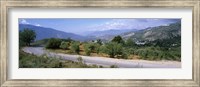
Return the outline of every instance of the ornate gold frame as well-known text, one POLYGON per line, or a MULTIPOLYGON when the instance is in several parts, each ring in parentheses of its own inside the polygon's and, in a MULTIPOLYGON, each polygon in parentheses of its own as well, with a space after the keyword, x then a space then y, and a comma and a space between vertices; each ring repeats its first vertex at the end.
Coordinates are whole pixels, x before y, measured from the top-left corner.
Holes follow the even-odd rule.
POLYGON ((84 0, 31 0, 0 0, 0 8, 1 6, 0 13, 0 66, 0 85, 3 86, 57 86, 146 86, 178 86, 182 87, 183 86, 200 87, 200 58, 199 54, 200 50, 200 46, 199 42, 200 40, 199 36, 200 24, 200 1, 198 0, 112 0, 84 0), (8 18, 7 17, 9 8, 19 8, 17 7, 29 8, 27 7, 36 8, 56 8, 77 7, 95 7, 102 8, 109 7, 107 8, 117 7, 130 8, 141 7, 150 8, 148 7, 170 8, 186 8, 190 7, 193 8, 193 71, 192 76, 194 77, 190 80, 178 79, 180 80, 169 80, 171 79, 165 80, 162 79, 158 80, 132 80, 128 79, 120 80, 95 80, 97 79, 89 80, 81 80, 83 79, 77 80, 38 80, 23 79, 21 80, 10 80, 6 77, 8 77, 8 67, 7 69, 8 61, 8 28, 7 30, 8 18))

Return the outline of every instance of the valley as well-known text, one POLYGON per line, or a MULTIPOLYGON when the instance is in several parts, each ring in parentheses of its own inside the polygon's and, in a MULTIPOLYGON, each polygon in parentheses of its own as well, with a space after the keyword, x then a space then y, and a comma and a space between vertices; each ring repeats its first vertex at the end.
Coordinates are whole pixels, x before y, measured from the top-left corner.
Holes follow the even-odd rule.
MULTIPOLYGON (((21 40, 19 46, 22 51, 28 53, 27 55, 32 54, 37 55, 35 56, 47 55, 47 57, 53 57, 71 61, 73 66, 73 62, 79 65, 78 58, 82 61, 80 67, 84 66, 85 67, 102 67, 107 68, 105 67, 122 68, 166 68, 181 67, 181 22, 177 21, 179 22, 172 23, 168 25, 164 25, 152 27, 150 27, 143 29, 125 29, 119 30, 113 29, 100 31, 90 32, 84 35, 75 34, 57 30, 52 28, 48 28, 44 27, 25 24, 20 24, 19 27, 20 32, 25 33, 23 32, 28 31, 35 32, 35 40, 29 44, 25 44, 21 40), (172 62, 176 62, 174 66, 172 62), (162 62, 164 61, 171 61, 169 62, 162 62)), ((63 65, 62 61, 59 62, 63 65)), ((20 65, 23 66, 25 65, 20 65)), ((66 66, 69 67, 71 66, 66 66)))

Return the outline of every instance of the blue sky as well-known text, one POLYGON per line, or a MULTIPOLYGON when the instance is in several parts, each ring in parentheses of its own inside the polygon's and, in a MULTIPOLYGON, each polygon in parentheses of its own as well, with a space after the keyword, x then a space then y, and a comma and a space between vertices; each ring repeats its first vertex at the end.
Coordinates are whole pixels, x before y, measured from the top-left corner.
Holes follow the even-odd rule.
POLYGON ((79 34, 89 31, 100 31, 114 29, 118 30, 123 29, 143 29, 148 27, 161 26, 161 25, 166 26, 171 23, 174 23, 181 20, 182 19, 168 19, 150 18, 113 18, 20 18, 19 20, 19 24, 27 24, 44 27, 53 28, 57 30, 74 33, 79 34))

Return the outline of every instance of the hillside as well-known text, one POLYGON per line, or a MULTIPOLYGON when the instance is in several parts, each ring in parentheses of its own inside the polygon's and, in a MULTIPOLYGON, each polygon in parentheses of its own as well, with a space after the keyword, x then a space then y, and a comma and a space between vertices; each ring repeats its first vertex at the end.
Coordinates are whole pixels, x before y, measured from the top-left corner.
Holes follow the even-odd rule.
POLYGON ((26 28, 30 29, 35 31, 37 36, 36 35, 36 40, 40 40, 48 38, 60 38, 65 39, 70 38, 76 40, 83 41, 89 39, 86 37, 82 36, 71 33, 63 32, 64 31, 59 31, 55 29, 43 27, 31 25, 25 24, 19 24, 19 30, 22 30, 26 28))
POLYGON ((115 36, 122 34, 126 32, 137 31, 136 29, 123 29, 119 30, 115 29, 110 29, 108 30, 98 31, 94 31, 88 32, 86 36, 96 38, 96 39, 109 40, 113 38, 115 36))
POLYGON ((176 37, 181 36, 181 23, 179 22, 175 23, 174 23, 167 26, 164 26, 152 27, 137 31, 126 32, 126 33, 121 34, 121 36, 125 39, 132 38, 137 41, 145 40, 146 41, 153 41, 157 40, 168 39, 176 37))

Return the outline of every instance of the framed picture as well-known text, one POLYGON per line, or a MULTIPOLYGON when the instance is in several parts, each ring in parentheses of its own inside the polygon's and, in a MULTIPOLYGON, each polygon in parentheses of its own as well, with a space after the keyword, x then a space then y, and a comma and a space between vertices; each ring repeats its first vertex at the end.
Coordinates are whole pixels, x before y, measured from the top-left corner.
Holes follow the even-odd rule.
POLYGON ((30 1, 18 0, 1 0, 1 33, 0 39, 1 43, 1 58, 0 68, 1 76, 1 87, 18 86, 91 86, 173 86, 185 86, 198 87, 200 86, 199 73, 199 61, 199 32, 200 0, 173 0, 175 1, 165 0, 160 1, 156 0, 139 1, 137 0, 117 0, 113 1, 109 0, 96 1, 92 0, 78 0, 74 1, 70 0, 34 0, 30 1))

